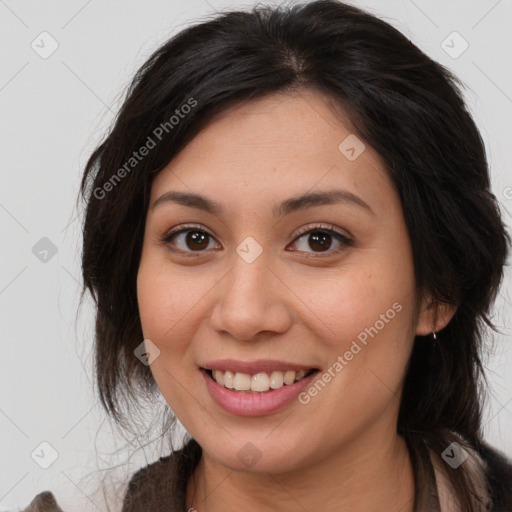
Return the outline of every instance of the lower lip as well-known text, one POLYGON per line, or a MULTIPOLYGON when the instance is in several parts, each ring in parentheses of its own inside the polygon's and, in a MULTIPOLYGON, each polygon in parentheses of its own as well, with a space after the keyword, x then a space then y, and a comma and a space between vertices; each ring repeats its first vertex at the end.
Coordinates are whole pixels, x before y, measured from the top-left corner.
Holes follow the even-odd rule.
POLYGON ((206 386, 212 398, 221 408, 230 413, 242 416, 256 416, 269 414, 277 412, 284 408, 296 399, 304 389, 317 375, 318 371, 314 372, 296 383, 263 393, 247 393, 229 390, 212 379, 206 371, 201 368, 201 372, 205 380, 206 386))

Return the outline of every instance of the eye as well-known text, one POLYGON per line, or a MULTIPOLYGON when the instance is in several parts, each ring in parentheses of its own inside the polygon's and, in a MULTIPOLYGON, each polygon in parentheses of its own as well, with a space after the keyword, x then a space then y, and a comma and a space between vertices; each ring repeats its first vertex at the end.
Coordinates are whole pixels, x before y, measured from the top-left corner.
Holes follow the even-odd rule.
MULTIPOLYGON (((299 233, 296 237, 292 245, 297 244, 302 247, 298 252, 307 252, 308 247, 319 253, 337 254, 353 243, 347 236, 333 229, 333 226, 327 227, 323 225, 315 225, 315 226, 303 229, 299 233), (333 238, 340 245, 335 249, 329 250, 333 242, 333 238), (300 243, 301 239, 305 239, 308 235, 310 239, 309 243, 300 243)), ((209 238, 213 241, 213 236, 199 226, 194 225, 182 226, 166 235, 162 240, 167 246, 170 251, 176 253, 184 253, 188 256, 200 256, 203 251, 210 248, 209 238), (174 248, 181 243, 183 247, 174 248)), ((322 256, 312 256, 313 258, 322 256)))
MULTIPOLYGON (((338 254, 348 246, 352 245, 353 241, 343 234, 333 229, 333 225, 326 227, 322 225, 318 225, 301 230, 293 243, 298 245, 301 252, 309 252, 305 249, 310 248, 315 250, 313 252, 328 253, 328 255, 338 254), (337 241, 339 245, 336 249, 329 250, 333 242, 333 239, 337 241), (300 243, 301 239, 307 239, 309 236, 309 240, 307 242, 303 241, 300 243)), ((311 256, 314 258, 323 256, 311 256)))
POLYGON ((208 238, 213 239, 213 237, 199 226, 191 225, 193 226, 180 226, 181 229, 173 231, 164 237, 162 240, 168 247, 171 252, 197 252, 201 253, 204 249, 208 249, 209 244, 208 242, 208 238), (176 245, 175 241, 184 244, 185 248, 174 249, 172 246, 176 245), (191 249, 191 251, 187 251, 187 247, 191 249))

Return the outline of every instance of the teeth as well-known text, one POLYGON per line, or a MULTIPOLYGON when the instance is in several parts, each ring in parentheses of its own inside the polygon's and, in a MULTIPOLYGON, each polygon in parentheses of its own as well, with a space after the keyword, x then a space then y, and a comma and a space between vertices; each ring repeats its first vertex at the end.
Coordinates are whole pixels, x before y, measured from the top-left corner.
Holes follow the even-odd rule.
POLYGON ((283 386, 283 373, 280 371, 275 371, 271 373, 270 380, 270 387, 273 389, 277 389, 283 386))
POLYGON ((250 389, 253 391, 264 392, 269 390, 270 386, 270 380, 269 376, 265 373, 259 373, 252 376, 250 389))
MULTIPOLYGON (((228 371, 224 372, 224 380, 223 384, 226 388, 231 389, 234 387, 234 375, 232 372, 228 371)), ((221 372, 219 371, 219 373, 223 373, 221 372)))
POLYGON ((300 380, 306 376, 307 370, 301 370, 297 372, 290 370, 285 372, 279 371, 275 371, 271 372, 270 376, 264 372, 252 375, 238 372, 234 373, 229 371, 214 370, 212 373, 213 379, 218 383, 229 389, 240 391, 266 392, 270 389, 278 389, 286 385, 290 385, 300 380))
POLYGON ((213 377, 219 384, 224 385, 225 380, 224 379, 224 373, 218 370, 214 370, 213 373, 213 377))
POLYGON ((300 371, 296 373, 295 379, 297 380, 301 380, 306 374, 306 370, 300 370, 300 371))
POLYGON ((246 391, 251 389, 251 379, 250 375, 242 373, 237 372, 235 375, 233 385, 234 383, 234 389, 237 390, 242 391, 246 391))
POLYGON ((293 383, 295 379, 295 371, 286 371, 284 375, 284 384, 289 385, 293 383))

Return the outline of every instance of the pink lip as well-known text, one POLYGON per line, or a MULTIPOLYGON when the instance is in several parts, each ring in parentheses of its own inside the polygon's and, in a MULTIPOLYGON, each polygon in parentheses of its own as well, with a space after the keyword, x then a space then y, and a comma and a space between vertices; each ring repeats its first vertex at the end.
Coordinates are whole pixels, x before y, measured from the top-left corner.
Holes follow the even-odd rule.
POLYGON ((298 371, 303 370, 310 370, 316 366, 308 366, 277 360, 258 360, 251 362, 247 362, 228 359, 212 361, 199 365, 203 368, 211 370, 231 371, 232 372, 246 373, 252 375, 262 372, 282 371, 284 372, 288 370, 298 371))
MULTIPOLYGON (((318 372, 315 372, 299 381, 290 385, 285 385, 279 389, 271 390, 265 393, 249 393, 229 390, 212 379, 204 369, 200 369, 201 373, 205 380, 206 386, 212 398, 221 408, 230 413, 242 416, 259 416, 274 413, 284 408, 296 399, 299 394, 308 386, 312 379, 316 378, 318 372)), ((302 367, 298 369, 307 369, 302 367)))

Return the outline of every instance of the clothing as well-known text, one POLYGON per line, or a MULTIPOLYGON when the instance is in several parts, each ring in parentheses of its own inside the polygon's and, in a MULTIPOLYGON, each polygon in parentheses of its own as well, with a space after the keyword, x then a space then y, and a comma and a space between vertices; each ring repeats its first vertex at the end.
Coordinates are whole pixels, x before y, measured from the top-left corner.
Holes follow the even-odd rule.
MULTIPOLYGON (((195 440, 191 439, 184 448, 158 460, 137 471, 131 478, 123 503, 122 512, 188 512, 185 500, 188 479, 201 458, 201 449, 195 440)), ((503 454, 484 443, 477 453, 485 468, 485 476, 491 501, 488 508, 489 512, 512 512, 512 460, 508 460, 503 454)), ((440 473, 433 463, 432 455, 424 444, 418 448, 409 445, 415 478, 417 512, 449 512, 449 505, 440 502, 440 473), (426 471, 422 471, 420 461, 426 462, 426 471)), ((47 491, 37 495, 27 508, 21 512, 63 512, 56 502, 52 493, 47 491)))

